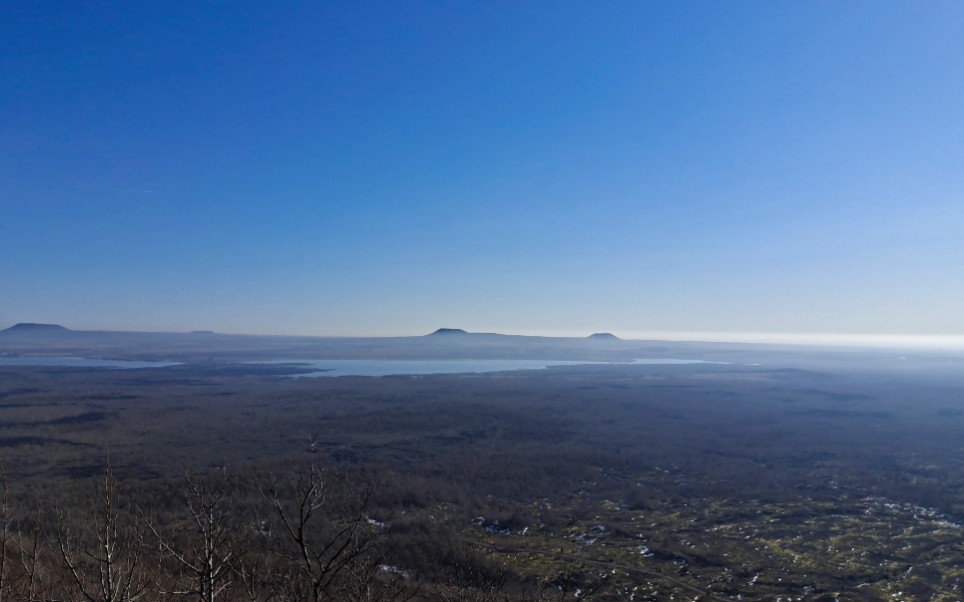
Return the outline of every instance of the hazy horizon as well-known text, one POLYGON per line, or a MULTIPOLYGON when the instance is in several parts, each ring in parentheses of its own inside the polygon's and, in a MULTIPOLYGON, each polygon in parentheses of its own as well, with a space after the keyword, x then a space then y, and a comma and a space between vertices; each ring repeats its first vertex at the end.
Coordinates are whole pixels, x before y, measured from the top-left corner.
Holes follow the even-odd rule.
MULTIPOLYGON (((521 336, 574 338, 584 338, 597 333, 608 333, 627 341, 647 341, 733 343, 875 348, 949 350, 964 350, 964 336, 948 335, 877 334, 843 333, 733 332, 658 331, 617 331, 606 329, 584 331, 562 330, 539 330, 501 331, 490 329, 465 329, 458 326, 442 326, 419 331, 403 330, 392 332, 345 333, 318 331, 261 332, 257 331, 216 331, 206 328, 190 328, 153 330, 136 328, 75 326, 53 322, 17 322, 17 324, 53 324, 77 331, 168 333, 214 332, 218 334, 236 335, 349 338, 412 337, 428 335, 439 328, 458 328, 473 334, 495 334, 521 336)), ((0 323, 0 331, 15 325, 0 323)))

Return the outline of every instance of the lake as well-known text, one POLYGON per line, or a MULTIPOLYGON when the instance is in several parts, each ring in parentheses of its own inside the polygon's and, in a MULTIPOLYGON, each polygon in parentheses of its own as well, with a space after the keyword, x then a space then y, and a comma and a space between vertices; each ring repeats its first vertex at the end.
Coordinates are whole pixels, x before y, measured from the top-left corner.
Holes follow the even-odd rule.
POLYGON ((0 366, 29 366, 52 367, 101 368, 127 369, 158 368, 179 365, 175 362, 140 361, 134 360, 110 360, 73 357, 0 357, 0 366))
MULTIPOLYGON (((636 359, 631 362, 603 362, 548 360, 505 360, 483 359, 455 360, 382 360, 348 359, 314 360, 310 359, 246 362, 253 364, 268 364, 287 365, 316 370, 308 373, 293 375, 303 377, 369 376, 453 374, 462 374, 544 369, 555 366, 625 364, 676 365, 722 363, 691 360, 664 358, 636 359)), ((0 357, 0 366, 21 366, 128 369, 160 368, 182 364, 175 362, 94 359, 74 357, 0 357)))
MULTIPOLYGON (((265 364, 285 364, 308 368, 317 368, 315 372, 295 375, 301 377, 370 376, 451 374, 478 373, 544 369, 555 366, 590 365, 606 365, 620 362, 566 361, 556 360, 497 360, 491 359, 449 360, 395 360, 334 359, 330 360, 299 360, 254 362, 265 364)), ((624 364, 678 365, 718 363, 699 360, 690 360, 663 358, 639 359, 624 364)))

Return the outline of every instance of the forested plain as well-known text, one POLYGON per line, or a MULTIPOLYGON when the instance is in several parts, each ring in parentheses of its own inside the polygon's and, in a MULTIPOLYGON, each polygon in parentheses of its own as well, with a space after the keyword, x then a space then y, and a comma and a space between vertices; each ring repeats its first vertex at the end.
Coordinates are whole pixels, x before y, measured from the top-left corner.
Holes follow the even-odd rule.
POLYGON ((964 385, 956 357, 897 357, 880 352, 882 368, 862 355, 796 356, 761 350, 757 361, 678 366, 609 364, 465 375, 297 378, 298 367, 198 360, 164 368, 124 370, 53 367, 0 367, 0 440, 5 486, 0 596, 7 600, 854 600, 957 600, 964 575, 964 385))

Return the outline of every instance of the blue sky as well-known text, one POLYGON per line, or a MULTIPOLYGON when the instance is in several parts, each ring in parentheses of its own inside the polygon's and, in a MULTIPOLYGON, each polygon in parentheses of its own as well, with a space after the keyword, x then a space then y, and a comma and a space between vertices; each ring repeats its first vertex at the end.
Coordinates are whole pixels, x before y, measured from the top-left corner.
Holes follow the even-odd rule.
POLYGON ((0 23, 0 326, 22 321, 58 322, 70 327, 298 334, 417 334, 442 326, 517 333, 820 333, 964 335, 964 4, 957 2, 457 2, 191 2, 187 3, 37 2, 3 4, 0 23))

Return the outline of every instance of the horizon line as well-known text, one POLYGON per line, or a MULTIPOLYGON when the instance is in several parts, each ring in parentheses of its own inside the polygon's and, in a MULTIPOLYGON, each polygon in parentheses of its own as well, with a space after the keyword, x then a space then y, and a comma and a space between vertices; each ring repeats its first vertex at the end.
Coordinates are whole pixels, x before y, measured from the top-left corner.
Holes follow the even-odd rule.
MULTIPOLYGON (((624 330, 596 330, 590 331, 554 330, 532 330, 525 332, 501 332, 497 330, 465 330, 469 334, 494 334, 508 336, 525 336, 555 338, 587 338, 594 334, 603 333, 612 334, 627 342, 655 341, 701 343, 721 343, 883 348, 892 347, 938 349, 964 349, 964 334, 924 334, 797 332, 733 331, 624 330)), ((209 333, 234 336, 262 336, 328 338, 392 338, 425 336, 435 331, 406 334, 397 333, 381 334, 363 333, 345 334, 242 332, 227 332, 197 328, 186 330, 124 330, 120 328, 98 328, 76 329, 64 327, 73 332, 123 332, 159 334, 176 334, 209 333)), ((0 326, 1 331, 18 324, 62 325, 54 323, 19 322, 8 326, 0 326)))

